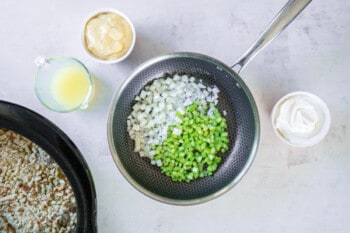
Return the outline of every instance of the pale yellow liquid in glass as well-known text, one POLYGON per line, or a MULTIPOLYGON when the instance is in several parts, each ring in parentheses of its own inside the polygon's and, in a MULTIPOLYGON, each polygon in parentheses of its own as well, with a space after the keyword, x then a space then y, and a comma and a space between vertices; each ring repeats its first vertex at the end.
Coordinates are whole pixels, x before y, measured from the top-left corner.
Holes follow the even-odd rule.
POLYGON ((53 78, 51 82, 51 90, 52 96, 56 102, 62 106, 66 109, 73 109, 81 106, 84 101, 89 93, 90 85, 89 75, 84 68, 78 65, 72 65, 62 68, 55 73, 53 78))

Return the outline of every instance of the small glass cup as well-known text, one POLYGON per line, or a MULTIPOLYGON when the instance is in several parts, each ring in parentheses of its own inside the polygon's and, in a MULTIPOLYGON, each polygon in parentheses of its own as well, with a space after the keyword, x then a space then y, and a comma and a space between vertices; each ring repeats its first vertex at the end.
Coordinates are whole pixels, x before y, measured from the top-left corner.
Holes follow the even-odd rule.
POLYGON ((38 68, 35 78, 35 93, 41 103, 49 109, 58 112, 70 112, 79 109, 84 109, 88 107, 88 103, 93 92, 93 79, 91 74, 84 64, 75 58, 67 57, 61 57, 47 58, 40 56, 34 60, 38 68))

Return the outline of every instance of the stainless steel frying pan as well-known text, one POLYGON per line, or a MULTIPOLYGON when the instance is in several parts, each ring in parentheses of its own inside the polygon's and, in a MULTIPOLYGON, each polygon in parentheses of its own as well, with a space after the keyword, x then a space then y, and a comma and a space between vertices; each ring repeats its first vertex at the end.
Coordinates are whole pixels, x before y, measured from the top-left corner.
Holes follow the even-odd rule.
POLYGON ((258 112, 253 96, 244 82, 238 74, 253 57, 274 38, 309 4, 312 0, 290 0, 283 8, 253 46, 242 56, 234 66, 230 67, 215 59, 205 55, 194 53, 176 53, 154 58, 139 66, 121 86, 115 96, 111 105, 108 122, 108 137, 110 149, 114 160, 118 168, 128 181, 137 189, 149 197, 162 202, 179 205, 188 205, 201 203, 215 198, 226 192, 239 182, 246 173, 254 160, 258 146, 260 134, 260 126, 258 112), (175 73, 180 74, 188 74, 203 80, 207 85, 216 85, 220 90, 219 103, 218 107, 221 112, 225 109, 230 141, 230 150, 222 155, 222 161, 218 169, 213 176, 203 178, 187 183, 176 183, 161 173, 159 168, 151 165, 149 160, 133 152, 134 144, 127 134, 127 117, 131 112, 134 98, 143 88, 147 84, 156 78, 175 73), (237 73, 233 71, 233 67, 237 69, 237 73))

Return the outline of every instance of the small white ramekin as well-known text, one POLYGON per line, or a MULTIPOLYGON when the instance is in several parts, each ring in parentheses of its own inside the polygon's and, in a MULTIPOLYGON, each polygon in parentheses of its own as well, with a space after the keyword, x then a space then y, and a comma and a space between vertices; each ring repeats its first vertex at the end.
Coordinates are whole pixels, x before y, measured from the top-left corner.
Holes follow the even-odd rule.
POLYGON ((133 49, 135 45, 136 39, 136 32, 133 24, 129 18, 122 12, 116 9, 110 8, 103 8, 98 10, 97 10, 88 15, 83 21, 83 23, 81 27, 81 42, 83 49, 88 56, 95 61, 99 63, 106 64, 111 64, 118 63, 124 60, 129 56, 133 49), (104 14, 102 13, 113 13, 118 15, 122 17, 130 26, 132 31, 133 37, 132 42, 127 52, 121 57, 117 59, 108 60, 100 58, 92 54, 88 49, 86 45, 85 38, 85 32, 86 26, 89 20, 95 17, 100 14, 104 14))
POLYGON ((289 145, 297 147, 308 147, 317 144, 323 140, 326 136, 330 128, 331 124, 331 118, 329 110, 327 106, 322 99, 315 95, 311 93, 302 91, 297 91, 288 94, 279 99, 274 106, 271 113, 271 118, 273 129, 277 136, 284 142, 289 145), (315 135, 310 138, 304 138, 301 140, 296 140, 294 141, 285 137, 276 127, 276 118, 280 108, 281 104, 288 99, 295 97, 296 96, 304 96, 312 99, 316 103, 317 103, 322 112, 323 116, 323 121, 321 126, 316 135, 315 135))

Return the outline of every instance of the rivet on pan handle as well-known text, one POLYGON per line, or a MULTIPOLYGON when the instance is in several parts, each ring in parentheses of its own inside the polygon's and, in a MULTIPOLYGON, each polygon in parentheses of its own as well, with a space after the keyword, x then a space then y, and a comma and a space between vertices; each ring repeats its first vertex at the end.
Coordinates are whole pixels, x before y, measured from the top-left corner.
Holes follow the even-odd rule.
POLYGON ((312 0, 289 0, 286 4, 281 10, 275 17, 258 39, 238 60, 232 67, 237 73, 240 73, 249 62, 267 45, 287 27, 303 10, 312 0))

